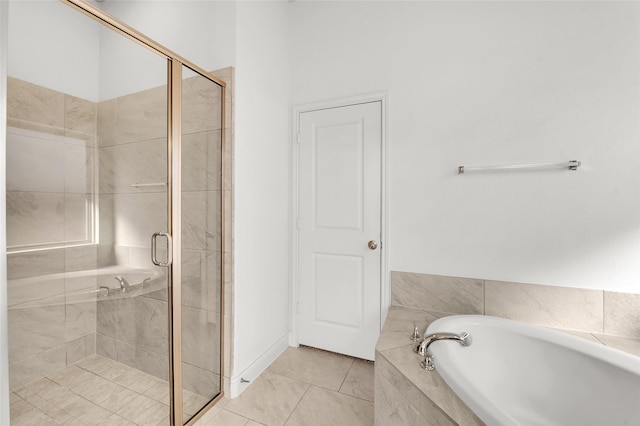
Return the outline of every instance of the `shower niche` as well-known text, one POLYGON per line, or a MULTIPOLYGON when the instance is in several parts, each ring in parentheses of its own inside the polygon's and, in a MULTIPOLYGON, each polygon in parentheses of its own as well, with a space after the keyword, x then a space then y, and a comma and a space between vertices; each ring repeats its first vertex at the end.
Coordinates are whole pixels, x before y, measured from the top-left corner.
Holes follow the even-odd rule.
POLYGON ((230 81, 230 68, 208 73, 82 0, 42 2, 34 9, 30 2, 9 1, 9 51, 7 89, 7 180, 8 300, 11 406, 12 423, 47 424, 192 424, 222 396, 223 358, 224 177, 226 81, 230 81))

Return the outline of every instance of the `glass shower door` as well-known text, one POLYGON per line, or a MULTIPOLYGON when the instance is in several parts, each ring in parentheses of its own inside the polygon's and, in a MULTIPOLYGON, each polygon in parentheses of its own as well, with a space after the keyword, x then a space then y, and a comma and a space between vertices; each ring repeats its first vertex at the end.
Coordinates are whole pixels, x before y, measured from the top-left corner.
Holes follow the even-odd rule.
POLYGON ((183 408, 185 422, 192 417, 221 392, 222 359, 222 315, 221 308, 222 286, 222 118, 222 87, 183 65, 182 69, 181 172, 181 223, 181 319, 183 408))
MULTIPOLYGON (((142 424, 169 423, 169 375, 168 268, 155 266, 150 262, 151 234, 168 230, 168 112, 167 59, 59 2, 10 2, 9 10, 8 147, 7 224, 10 248, 8 257, 9 293, 9 343, 12 402, 17 402, 21 410, 12 409, 12 424, 98 424, 102 422, 142 424)), ((158 239, 158 258, 167 259, 166 245, 158 239)))

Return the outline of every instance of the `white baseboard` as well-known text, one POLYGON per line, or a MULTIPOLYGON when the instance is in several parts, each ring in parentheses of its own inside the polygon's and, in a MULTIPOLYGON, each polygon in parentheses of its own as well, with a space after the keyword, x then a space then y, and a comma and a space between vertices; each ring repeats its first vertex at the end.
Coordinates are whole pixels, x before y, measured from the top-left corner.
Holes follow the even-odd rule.
POLYGON ((248 367, 244 370, 231 378, 229 392, 229 397, 234 398, 240 395, 248 386, 252 382, 274 361, 289 347, 289 333, 281 338, 270 348, 265 352, 248 367), (250 381, 249 383, 241 382, 241 378, 250 381))

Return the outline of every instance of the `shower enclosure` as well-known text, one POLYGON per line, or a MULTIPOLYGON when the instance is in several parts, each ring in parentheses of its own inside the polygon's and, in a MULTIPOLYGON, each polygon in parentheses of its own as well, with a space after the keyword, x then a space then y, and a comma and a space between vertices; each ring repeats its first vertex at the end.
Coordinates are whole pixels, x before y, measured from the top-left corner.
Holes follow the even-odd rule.
POLYGON ((7 210, 9 350, 12 424, 192 424, 222 396, 223 358, 223 324, 224 182, 223 176, 226 70, 216 75, 208 73, 82 0, 55 2, 9 2, 9 57, 7 87, 7 210))

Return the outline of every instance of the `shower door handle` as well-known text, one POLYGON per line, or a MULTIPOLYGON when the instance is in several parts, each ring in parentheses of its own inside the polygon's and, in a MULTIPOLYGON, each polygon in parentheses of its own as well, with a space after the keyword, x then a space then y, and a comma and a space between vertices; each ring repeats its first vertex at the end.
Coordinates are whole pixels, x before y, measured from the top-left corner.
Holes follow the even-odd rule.
POLYGON ((172 240, 171 235, 165 232, 157 232, 152 235, 151 242, 151 260, 156 266, 167 267, 172 264, 172 240), (157 256, 157 239, 159 236, 166 237, 167 241, 167 258, 166 262, 158 261, 157 256))

